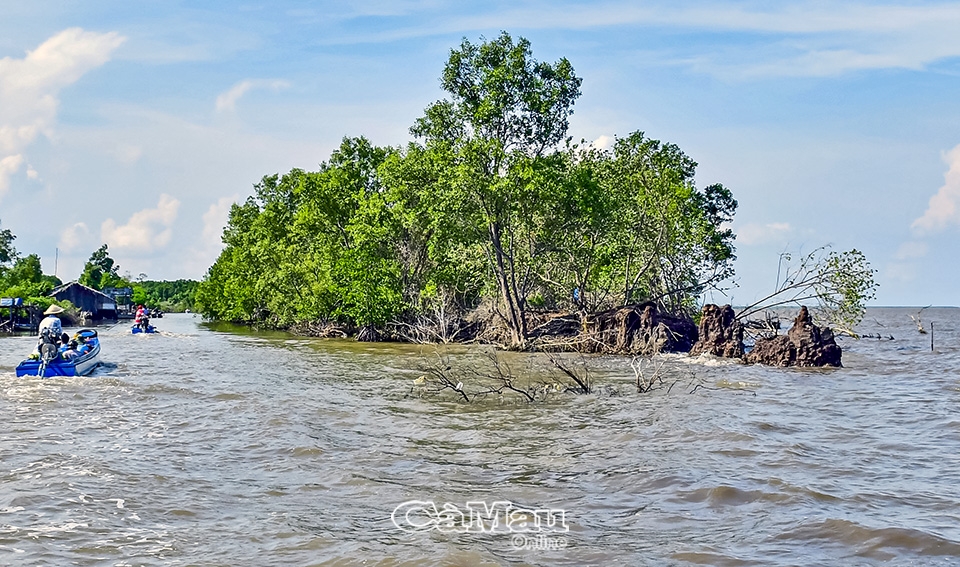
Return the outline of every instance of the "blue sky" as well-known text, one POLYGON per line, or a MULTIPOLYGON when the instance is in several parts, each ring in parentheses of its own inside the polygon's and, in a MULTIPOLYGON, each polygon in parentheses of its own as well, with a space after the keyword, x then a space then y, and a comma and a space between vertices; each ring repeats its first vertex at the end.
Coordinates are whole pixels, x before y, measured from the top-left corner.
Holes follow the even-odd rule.
POLYGON ((860 248, 878 271, 877 305, 960 305, 960 253, 957 244, 960 213, 960 4, 927 2, 470 2, 425 1, 293 2, 29 2, 0 0, 0 223, 15 232, 21 253, 40 253, 46 271, 73 280, 92 251, 105 241, 124 272, 156 279, 201 278, 220 250, 219 239, 230 203, 243 200, 263 175, 317 167, 344 136, 366 136, 377 145, 398 145, 410 140, 408 129, 427 104, 443 96, 437 81, 449 51, 465 39, 493 38, 502 30, 530 39, 537 60, 568 58, 584 81, 569 134, 601 145, 636 130, 678 145, 698 163, 697 184, 724 183, 738 199, 737 286, 731 292, 734 303, 747 303, 773 288, 780 251, 803 252, 828 244, 837 250, 860 248))

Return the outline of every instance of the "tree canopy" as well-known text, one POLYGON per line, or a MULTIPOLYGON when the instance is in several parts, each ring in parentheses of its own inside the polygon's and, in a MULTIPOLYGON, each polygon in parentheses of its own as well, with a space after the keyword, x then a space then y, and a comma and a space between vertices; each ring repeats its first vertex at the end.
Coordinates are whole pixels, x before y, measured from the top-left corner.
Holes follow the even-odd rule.
POLYGON ((103 244, 99 249, 93 252, 84 267, 83 271, 79 277, 78 282, 94 289, 100 290, 106 287, 123 287, 127 282, 118 273, 119 267, 109 255, 108 244, 103 244))

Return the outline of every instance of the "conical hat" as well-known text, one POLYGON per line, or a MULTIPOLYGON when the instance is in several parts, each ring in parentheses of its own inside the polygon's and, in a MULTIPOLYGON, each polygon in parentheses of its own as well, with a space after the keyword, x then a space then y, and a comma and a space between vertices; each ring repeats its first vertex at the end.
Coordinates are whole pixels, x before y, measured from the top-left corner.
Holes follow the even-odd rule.
POLYGON ((61 313, 65 310, 59 306, 54 304, 49 307, 44 311, 44 315, 53 315, 61 313))

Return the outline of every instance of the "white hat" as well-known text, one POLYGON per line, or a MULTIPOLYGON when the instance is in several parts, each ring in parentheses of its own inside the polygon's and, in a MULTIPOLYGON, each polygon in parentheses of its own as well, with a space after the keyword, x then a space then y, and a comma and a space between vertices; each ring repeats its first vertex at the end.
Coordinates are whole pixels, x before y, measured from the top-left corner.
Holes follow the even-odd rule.
POLYGON ((49 307, 44 311, 44 315, 53 315, 61 313, 65 310, 59 306, 54 304, 49 307))

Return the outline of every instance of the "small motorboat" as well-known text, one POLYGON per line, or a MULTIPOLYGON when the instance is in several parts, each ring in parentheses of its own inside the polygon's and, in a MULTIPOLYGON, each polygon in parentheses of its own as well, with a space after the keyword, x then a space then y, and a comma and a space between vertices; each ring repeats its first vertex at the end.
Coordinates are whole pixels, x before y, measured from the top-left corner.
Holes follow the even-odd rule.
POLYGON ((55 344, 45 343, 41 344, 39 354, 35 354, 20 363, 16 369, 16 376, 38 376, 43 377, 68 376, 84 376, 93 371, 100 363, 100 345, 96 330, 90 329, 82 329, 73 336, 81 344, 78 349, 79 355, 72 358, 64 358, 63 353, 66 349, 58 349, 55 344))
POLYGON ((149 334, 160 333, 153 325, 147 325, 145 329, 141 324, 136 324, 131 327, 131 333, 134 334, 146 333, 149 334))

